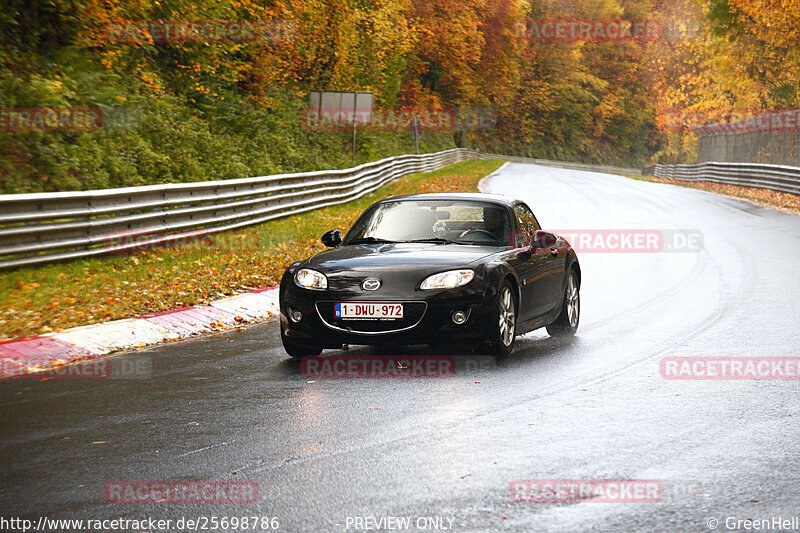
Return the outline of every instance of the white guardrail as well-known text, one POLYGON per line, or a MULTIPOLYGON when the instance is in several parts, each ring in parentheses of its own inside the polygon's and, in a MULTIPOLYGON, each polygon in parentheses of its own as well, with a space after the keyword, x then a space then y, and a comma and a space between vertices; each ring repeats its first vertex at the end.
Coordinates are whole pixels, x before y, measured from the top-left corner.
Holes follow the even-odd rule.
POLYGON ((748 187, 760 188, 795 194, 800 194, 800 167, 767 164, 749 163, 708 162, 692 165, 656 165, 654 171, 655 177, 675 180, 695 182, 702 181, 748 187))
MULTIPOLYGON (((408 174, 435 170, 450 164, 471 159, 500 159, 572 169, 629 174, 642 174, 640 169, 600 166, 493 154, 460 148, 431 154, 403 155, 368 163, 349 169, 286 174, 238 179, 86 191, 0 195, 0 269, 139 249, 172 243, 261 223, 274 219, 360 198, 386 184, 408 174)), ((656 177, 690 181, 709 181, 769 189, 800 194, 800 168, 774 165, 737 163, 706 163, 695 165, 655 165, 656 177)))
POLYGON ((275 175, 249 178, 86 191, 0 195, 0 269, 155 246, 248 226, 285 216, 353 200, 407 174, 435 170, 447 165, 469 159, 486 158, 487 154, 465 149, 453 149, 437 153, 396 156, 346 169, 275 175))

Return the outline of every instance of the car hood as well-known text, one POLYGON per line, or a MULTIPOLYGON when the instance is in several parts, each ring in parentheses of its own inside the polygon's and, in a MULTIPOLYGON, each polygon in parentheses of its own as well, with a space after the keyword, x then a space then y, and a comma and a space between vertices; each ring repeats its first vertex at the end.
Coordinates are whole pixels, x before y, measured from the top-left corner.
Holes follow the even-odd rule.
POLYGON ((370 244, 342 246, 324 251, 308 259, 303 266, 318 269, 326 273, 350 270, 371 270, 377 271, 401 269, 411 271, 418 270, 422 271, 464 267, 498 251, 498 247, 446 244, 416 243, 389 243, 385 244, 370 244))

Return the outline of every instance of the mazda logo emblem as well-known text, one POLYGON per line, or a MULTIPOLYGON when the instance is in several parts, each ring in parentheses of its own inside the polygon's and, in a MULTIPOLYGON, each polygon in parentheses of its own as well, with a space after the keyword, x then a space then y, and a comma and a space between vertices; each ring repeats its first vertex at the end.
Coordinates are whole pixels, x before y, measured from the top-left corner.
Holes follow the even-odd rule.
POLYGON ((361 286, 365 290, 372 291, 376 290, 380 287, 381 283, 380 279, 372 278, 368 278, 363 281, 361 286))

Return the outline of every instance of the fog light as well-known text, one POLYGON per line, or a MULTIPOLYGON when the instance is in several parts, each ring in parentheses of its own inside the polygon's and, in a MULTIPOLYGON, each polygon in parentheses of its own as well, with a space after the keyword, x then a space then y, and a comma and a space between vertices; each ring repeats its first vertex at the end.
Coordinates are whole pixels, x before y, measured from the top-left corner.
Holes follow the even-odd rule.
POLYGON ((297 310, 292 310, 290 313, 290 317, 293 322, 297 323, 301 321, 303 317, 303 315, 301 311, 297 310))
POLYGON ((456 311, 452 314, 451 318, 454 324, 459 325, 463 324, 467 319, 467 315, 464 311, 458 310, 460 311, 456 311))

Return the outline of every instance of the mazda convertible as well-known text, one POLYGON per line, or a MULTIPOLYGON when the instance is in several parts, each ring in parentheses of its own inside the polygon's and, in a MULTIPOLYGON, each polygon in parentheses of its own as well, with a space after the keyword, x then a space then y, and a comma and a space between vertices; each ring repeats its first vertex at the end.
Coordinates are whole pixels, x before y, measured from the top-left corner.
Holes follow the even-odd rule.
POLYGON ((500 195, 472 193, 435 193, 389 197, 368 207, 344 236, 337 230, 326 232, 321 240, 329 249, 289 266, 281 279, 279 296, 281 336, 285 350, 292 358, 320 354, 323 349, 354 345, 392 346, 418 344, 441 346, 467 342, 499 357, 511 353, 517 336, 545 326, 550 336, 574 336, 579 324, 581 271, 576 253, 564 238, 543 230, 529 206, 516 199, 500 195))

